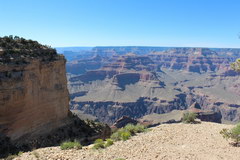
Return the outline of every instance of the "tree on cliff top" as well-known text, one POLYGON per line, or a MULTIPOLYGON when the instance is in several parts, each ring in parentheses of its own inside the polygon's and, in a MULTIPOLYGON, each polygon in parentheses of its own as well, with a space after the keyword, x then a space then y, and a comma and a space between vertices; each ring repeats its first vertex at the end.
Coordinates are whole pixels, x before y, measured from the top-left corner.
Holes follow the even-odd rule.
POLYGON ((21 61, 28 59, 39 58, 46 60, 53 60, 57 55, 57 51, 49 46, 40 44, 36 41, 31 40, 27 40, 23 38, 21 38, 17 36, 14 37, 10 35, 11 36, 0 37, 0 63, 20 62, 21 61))
MULTIPOLYGON (((239 72, 240 72, 240 58, 238 58, 235 62, 231 64, 231 68, 236 71, 239 72)), ((239 32, 238 37, 240 40, 240 34, 239 32)))
POLYGON ((231 68, 236 71, 239 72, 240 72, 240 58, 238 58, 235 62, 231 64, 231 68))
POLYGON ((27 40, 21 37, 21 38, 17 36, 14 37, 10 35, 11 36, 0 37, 0 47, 4 50, 18 50, 25 49, 32 50, 41 49, 52 50, 56 52, 56 50, 50 47, 51 46, 43 45, 41 44, 36 41, 30 40, 32 39, 28 40, 27 40))

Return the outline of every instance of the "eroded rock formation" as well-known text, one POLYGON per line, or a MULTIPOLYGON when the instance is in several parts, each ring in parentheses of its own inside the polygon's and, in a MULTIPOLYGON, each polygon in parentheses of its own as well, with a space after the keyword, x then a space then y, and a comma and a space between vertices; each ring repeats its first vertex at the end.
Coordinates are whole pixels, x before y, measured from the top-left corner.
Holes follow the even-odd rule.
POLYGON ((58 145, 64 141, 78 139, 82 144, 86 144, 97 138, 107 138, 110 134, 110 129, 108 126, 100 124, 95 124, 95 122, 91 121, 86 122, 71 114, 69 107, 69 95, 67 87, 67 82, 65 66, 66 62, 64 56, 57 54, 55 50, 47 46, 42 45, 35 41, 30 40, 26 40, 22 38, 9 36, 7 37, 0 38, 0 158, 10 154, 8 153, 15 154, 19 151, 26 151, 34 148, 58 145))
POLYGON ((1 124, 0 132, 5 134, 13 140, 17 139, 26 134, 33 133, 39 133, 48 131, 59 127, 63 124, 62 122, 68 115, 69 110, 68 105, 69 98, 68 97, 67 82, 65 73, 65 61, 64 57, 59 57, 58 60, 47 62, 42 62, 38 60, 33 60, 30 64, 22 65, 4 65, 0 67, 0 115, 0 126, 1 124))
POLYGON ((224 123, 230 121, 235 123, 239 121, 239 94, 239 74, 230 70, 229 66, 240 54, 239 49, 219 49, 197 48, 168 48, 162 51, 160 48, 122 47, 102 47, 93 49, 95 53, 102 56, 111 55, 108 59, 105 59, 100 68, 76 76, 70 77, 68 86, 71 96, 71 109, 77 109, 84 113, 94 115, 102 122, 112 123, 119 118, 125 115, 134 118, 140 118, 146 115, 155 113, 160 114, 169 112, 175 109, 180 110, 184 110, 190 107, 193 103, 198 103, 200 110, 209 111, 209 114, 204 113, 203 119, 220 122, 221 117, 224 123))

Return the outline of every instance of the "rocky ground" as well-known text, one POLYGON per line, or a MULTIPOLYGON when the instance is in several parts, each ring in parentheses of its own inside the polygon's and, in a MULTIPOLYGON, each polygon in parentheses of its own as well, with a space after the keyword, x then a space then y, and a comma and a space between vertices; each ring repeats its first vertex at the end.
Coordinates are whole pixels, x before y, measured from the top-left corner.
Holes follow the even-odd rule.
POLYGON ((70 160, 74 159, 91 160, 114 160, 121 158, 128 160, 140 160, 167 159, 209 159, 213 160, 218 159, 227 159, 229 160, 240 159, 240 148, 234 147, 229 144, 219 133, 220 130, 224 128, 230 128, 234 126, 230 125, 227 125, 205 122, 200 123, 202 124, 164 124, 153 128, 148 132, 139 134, 131 138, 130 140, 117 142, 113 145, 105 149, 101 150, 94 150, 89 148, 91 146, 85 147, 81 150, 67 150, 63 151, 58 147, 53 147, 38 149, 31 152, 24 153, 20 156, 15 159, 18 160, 34 160, 39 159, 43 160, 47 159, 54 160, 70 160))

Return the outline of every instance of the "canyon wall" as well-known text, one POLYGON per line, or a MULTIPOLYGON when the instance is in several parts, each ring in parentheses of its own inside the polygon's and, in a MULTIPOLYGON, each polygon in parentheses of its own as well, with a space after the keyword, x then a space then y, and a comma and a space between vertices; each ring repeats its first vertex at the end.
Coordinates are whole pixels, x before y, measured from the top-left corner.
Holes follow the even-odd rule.
POLYGON ((0 68, 0 132, 14 140, 18 139, 22 136, 28 134, 39 134, 50 131, 62 126, 64 119, 68 117, 69 109, 69 99, 68 95, 66 74, 65 67, 66 62, 64 56, 57 56, 55 60, 51 61, 43 61, 39 59, 33 59, 29 64, 3 64, 0 68))
POLYGON ((84 73, 69 76, 68 86, 71 98, 70 109, 79 110, 85 114, 89 114, 94 116, 99 120, 111 124, 116 120, 123 116, 128 116, 132 118, 140 118, 146 115, 167 113, 173 110, 186 110, 195 102, 200 105, 200 109, 206 111, 205 116, 212 112, 213 117, 206 117, 212 119, 221 117, 222 123, 236 123, 240 120, 239 115, 240 111, 239 102, 240 104, 239 74, 230 69, 230 65, 240 54, 240 50, 224 49, 192 48, 173 48, 166 50, 158 50, 154 48, 140 48, 136 51, 132 48, 115 48, 101 48, 95 53, 100 54, 112 52, 112 56, 101 60, 102 67, 95 70, 88 70, 84 73), (142 54, 147 53, 147 55, 142 54))

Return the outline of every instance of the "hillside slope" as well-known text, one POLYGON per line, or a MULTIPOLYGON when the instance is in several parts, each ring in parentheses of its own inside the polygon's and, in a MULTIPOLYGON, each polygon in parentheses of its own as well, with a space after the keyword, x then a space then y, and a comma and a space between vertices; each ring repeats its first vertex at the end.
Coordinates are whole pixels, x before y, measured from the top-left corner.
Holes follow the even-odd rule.
POLYGON ((200 123, 202 124, 166 124, 158 126, 154 128, 150 131, 146 133, 142 133, 124 142, 117 142, 112 146, 106 149, 98 151, 90 149, 86 147, 81 150, 73 150, 63 151, 58 147, 45 148, 36 150, 34 152, 25 153, 16 159, 21 160, 36 159, 34 155, 37 153, 39 155, 39 159, 66 159, 99 160, 114 160, 118 158, 123 158, 129 160, 133 160, 172 159, 209 159, 213 160, 218 159, 228 159, 235 160, 240 159, 240 148, 234 147, 229 144, 219 133, 220 130, 224 128, 230 128, 234 126, 230 125, 227 125, 205 122, 200 123))

